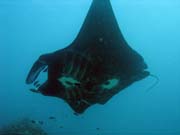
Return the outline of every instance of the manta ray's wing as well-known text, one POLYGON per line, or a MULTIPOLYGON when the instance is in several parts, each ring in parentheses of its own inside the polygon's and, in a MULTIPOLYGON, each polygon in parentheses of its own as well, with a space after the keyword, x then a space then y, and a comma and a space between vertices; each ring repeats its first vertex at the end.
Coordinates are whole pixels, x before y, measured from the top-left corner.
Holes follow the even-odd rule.
POLYGON ((97 103, 101 104, 105 104, 109 99, 120 91, 127 87, 133 83, 142 79, 148 76, 149 72, 144 70, 148 69, 143 57, 130 47, 125 40, 120 30, 111 6, 110 0, 93 0, 92 4, 90 8, 80 31, 75 39, 70 46, 63 49, 57 51, 53 53, 41 56, 35 63, 32 68, 25 82, 29 84, 34 82, 39 74, 44 68, 46 66, 48 66, 48 80, 38 88, 38 91, 47 96, 53 96, 58 97, 65 100, 71 107, 75 112, 82 113, 90 106, 97 103))
POLYGON ((76 38, 70 47, 77 51, 78 51, 94 60, 93 62, 97 62, 99 59, 99 66, 102 65, 104 72, 113 72, 113 74, 129 74, 136 73, 142 71, 148 67, 144 61, 143 57, 130 47, 124 38, 121 32, 116 19, 111 5, 110 0, 93 0, 92 4, 90 8, 83 24, 76 38))

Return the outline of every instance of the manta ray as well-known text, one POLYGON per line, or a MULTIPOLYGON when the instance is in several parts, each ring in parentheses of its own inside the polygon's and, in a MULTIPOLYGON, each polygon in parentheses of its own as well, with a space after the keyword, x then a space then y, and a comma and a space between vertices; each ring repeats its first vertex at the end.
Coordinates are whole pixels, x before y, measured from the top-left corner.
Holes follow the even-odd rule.
POLYGON ((115 95, 122 90, 129 86, 135 82, 143 79, 150 75, 150 73, 147 69, 147 65, 144 61, 143 57, 130 47, 124 38, 119 27, 116 19, 111 5, 110 0, 93 0, 89 10, 82 26, 79 32, 76 37, 69 46, 51 53, 44 54, 43 53, 33 65, 27 77, 26 82, 28 85, 33 83, 37 85, 37 79, 40 73, 44 71, 47 71, 48 76, 46 81, 42 84, 38 84, 38 87, 35 89, 31 89, 31 91, 42 94, 46 96, 50 96, 59 98, 65 101, 76 113, 81 114, 89 107, 95 104, 104 104, 108 101, 115 95))

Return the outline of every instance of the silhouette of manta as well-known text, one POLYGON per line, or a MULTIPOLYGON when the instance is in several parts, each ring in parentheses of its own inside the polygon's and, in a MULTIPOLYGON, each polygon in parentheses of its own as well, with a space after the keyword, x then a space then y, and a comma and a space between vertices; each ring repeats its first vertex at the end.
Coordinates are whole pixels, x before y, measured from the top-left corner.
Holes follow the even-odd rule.
POLYGON ((104 104, 116 94, 133 83, 143 79, 151 74, 146 70, 147 66, 142 57, 134 50, 128 45, 124 38, 120 30, 111 6, 110 0, 93 0, 92 4, 90 8, 83 24, 75 40, 67 47, 63 49, 50 53, 42 55, 39 58, 34 64, 31 69, 27 77, 26 82, 28 84, 34 83, 38 84, 36 80, 39 74, 45 69, 48 73, 48 77, 47 81, 43 84, 38 86, 37 89, 30 89, 34 92, 41 93, 46 96, 51 96, 60 98, 66 101, 76 113, 82 113, 89 107, 95 104, 104 104))

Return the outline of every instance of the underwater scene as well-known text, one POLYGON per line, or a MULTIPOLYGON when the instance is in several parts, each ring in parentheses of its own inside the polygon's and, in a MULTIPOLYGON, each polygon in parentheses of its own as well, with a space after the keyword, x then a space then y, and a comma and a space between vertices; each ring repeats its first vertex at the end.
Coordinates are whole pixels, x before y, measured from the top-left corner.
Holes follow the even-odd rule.
POLYGON ((180 135, 180 23, 180 0, 84 0, 0 0, 0 75, 0 135, 180 135))

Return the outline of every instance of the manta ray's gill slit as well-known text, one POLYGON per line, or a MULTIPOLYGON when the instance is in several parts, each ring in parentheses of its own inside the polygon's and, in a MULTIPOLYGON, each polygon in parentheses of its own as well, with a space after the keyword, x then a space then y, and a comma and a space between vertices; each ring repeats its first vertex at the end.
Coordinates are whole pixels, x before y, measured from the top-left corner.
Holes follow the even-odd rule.
POLYGON ((73 59, 73 64, 72 62, 73 66, 72 64, 73 68, 71 72, 72 76, 75 76, 73 77, 77 78, 77 75, 79 72, 81 64, 79 60, 79 55, 74 54, 73 59))
POLYGON ((64 87, 65 85, 65 95, 66 99, 70 102, 72 101, 75 102, 79 102, 80 105, 82 101, 85 104, 91 104, 83 98, 83 95, 87 94, 94 94, 94 92, 92 93, 90 91, 83 88, 81 88, 85 86, 82 86, 85 81, 86 83, 89 79, 89 75, 92 65, 91 61, 86 57, 78 53, 73 52, 71 51, 67 51, 65 55, 63 55, 64 57, 64 66, 62 71, 63 73, 59 76, 58 80, 64 87))
POLYGON ((80 103, 82 101, 84 93, 83 89, 81 89, 79 88, 80 82, 79 82, 76 80, 70 77, 64 77, 64 76, 60 78, 59 81, 64 85, 66 89, 65 90, 65 95, 67 100, 70 101, 74 101, 75 103, 75 101, 80 103))
MULTIPOLYGON (((73 99, 76 103, 77 101, 79 105, 82 101, 84 97, 84 91, 80 90, 82 89, 75 88, 73 91, 69 91, 69 95, 72 97, 69 99, 73 99)), ((85 100, 85 99, 84 98, 84 100, 85 100)))
POLYGON ((87 69, 88 63, 83 63, 81 64, 82 68, 81 73, 79 75, 79 79, 82 80, 83 80, 85 75, 87 71, 87 69))
POLYGON ((82 72, 80 71, 81 65, 79 63, 76 67, 76 70, 74 72, 74 76, 78 78, 78 75, 82 72))
POLYGON ((69 63, 71 68, 71 71, 69 71, 70 73, 69 74, 73 75, 75 78, 74 73, 77 69, 76 67, 77 67, 79 63, 76 63, 77 55, 76 54, 72 54, 71 61, 71 63, 69 63))
POLYGON ((92 64, 90 60, 89 60, 85 57, 84 56, 77 53, 71 52, 67 52, 64 56, 64 65, 62 73, 65 76, 69 76, 73 78, 74 78, 80 82, 85 81, 88 77, 88 73, 89 73, 92 66, 92 64))
POLYGON ((58 80, 64 87, 65 85, 65 91, 66 99, 70 100, 71 99, 75 99, 73 100, 78 99, 80 100, 81 99, 83 94, 81 93, 84 91, 80 91, 82 90, 77 88, 81 85, 81 84, 82 83, 77 80, 75 79, 77 78, 73 78, 69 76, 63 76, 62 78, 61 76, 58 80))
POLYGON ((68 52, 64 54, 64 62, 63 73, 70 74, 71 74, 72 71, 74 67, 73 68, 74 64, 73 66, 74 62, 74 57, 72 53, 68 52))

